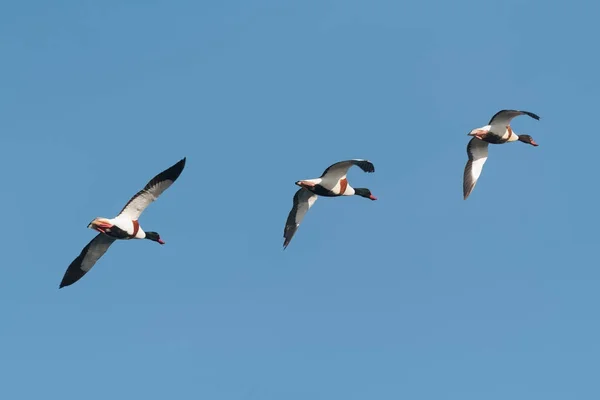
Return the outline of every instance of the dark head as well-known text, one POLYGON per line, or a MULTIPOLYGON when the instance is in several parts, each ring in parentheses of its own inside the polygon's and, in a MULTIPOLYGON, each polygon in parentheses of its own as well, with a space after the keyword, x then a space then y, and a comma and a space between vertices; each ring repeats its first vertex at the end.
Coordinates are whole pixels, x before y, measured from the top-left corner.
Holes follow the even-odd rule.
POLYGON ((357 195, 363 197, 368 198, 372 200, 377 200, 377 198, 376 197, 372 195, 370 190, 365 188, 356 188, 355 191, 355 195, 357 195))
POLYGON ((538 146, 538 145, 533 139, 530 135, 519 135, 519 136, 518 140, 525 143, 529 144, 533 146, 538 146))
POLYGON ((159 234, 156 232, 145 232, 146 236, 145 238, 149 240, 151 240, 159 243, 162 245, 166 243, 161 239, 159 234))

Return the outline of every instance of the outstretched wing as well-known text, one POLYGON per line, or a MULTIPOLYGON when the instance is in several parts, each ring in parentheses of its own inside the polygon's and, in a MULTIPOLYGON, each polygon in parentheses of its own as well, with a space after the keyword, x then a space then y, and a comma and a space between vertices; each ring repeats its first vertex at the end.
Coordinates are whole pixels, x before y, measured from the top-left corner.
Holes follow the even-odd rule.
POLYGON ((185 166, 186 158, 182 158, 179 162, 157 175, 141 190, 132 197, 119 214, 119 216, 124 215, 133 220, 137 220, 146 207, 155 200, 178 179, 185 166))
POLYGON ((463 179, 463 191, 464 199, 466 200, 474 188, 481 173, 488 156, 488 143, 474 137, 468 144, 467 148, 467 152, 469 159, 465 167, 463 179))
POLYGON ((69 265, 60 284, 59 288, 73 284, 84 276, 106 252, 112 243, 116 240, 100 232, 94 239, 92 239, 81 252, 79 256, 69 265))
POLYGON ((526 115, 539 121, 540 117, 533 113, 527 111, 511 110, 501 110, 494 115, 490 120, 489 125, 499 125, 504 126, 509 125, 512 119, 518 116, 522 115, 526 115))
POLYGON ((330 166, 325 170, 321 176, 323 180, 331 181, 336 183, 347 175, 348 170, 355 165, 361 168, 364 172, 371 173, 375 171, 374 165, 370 161, 366 160, 358 159, 353 159, 351 160, 341 161, 334 164, 330 166))
POLYGON ((318 196, 314 194, 307 189, 301 188, 295 193, 293 200, 293 206, 288 216, 284 230, 284 249, 288 246, 298 228, 306 213, 318 198, 318 196))

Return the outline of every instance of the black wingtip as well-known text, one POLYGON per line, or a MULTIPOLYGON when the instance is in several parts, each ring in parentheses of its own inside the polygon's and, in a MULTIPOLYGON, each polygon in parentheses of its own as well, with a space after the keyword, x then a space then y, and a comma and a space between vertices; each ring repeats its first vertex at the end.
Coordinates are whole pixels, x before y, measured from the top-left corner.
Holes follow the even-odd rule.
POLYGON ((371 161, 367 160, 364 160, 357 164, 359 165, 359 166, 364 172, 369 173, 373 173, 375 172, 375 168, 373 163, 371 161))
POLYGON ((290 237, 284 236, 283 250, 284 250, 288 247, 291 242, 293 235, 290 237))
MULTIPOLYGON (((59 289, 73 284, 82 278, 87 272, 82 270, 78 267, 74 267, 71 264, 67 270, 59 286, 59 289)), ((81 256, 75 259, 73 263, 81 263, 81 256)), ((84 252, 88 249, 84 248, 84 252)))
POLYGON ((184 169, 186 162, 186 157, 185 157, 172 166, 158 175, 153 179, 157 181, 168 180, 175 182, 181 174, 184 169))
POLYGON ((72 279, 67 280, 65 276, 61 282, 59 286, 59 289, 62 289, 64 287, 69 286, 75 282, 77 281, 75 280, 70 280, 72 279))
POLYGON ((178 169, 183 170, 184 166, 185 168, 186 161, 186 157, 184 157, 173 166, 174 167, 176 167, 178 169))

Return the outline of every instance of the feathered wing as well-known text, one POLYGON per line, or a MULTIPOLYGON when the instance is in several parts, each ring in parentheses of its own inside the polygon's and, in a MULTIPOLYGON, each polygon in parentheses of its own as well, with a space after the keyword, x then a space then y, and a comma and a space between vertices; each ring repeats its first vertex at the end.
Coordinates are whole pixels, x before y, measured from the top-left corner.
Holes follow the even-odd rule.
POLYGON ((330 180, 337 183, 341 179, 346 176, 348 171, 351 167, 355 165, 361 168, 364 172, 371 173, 375 171, 374 165, 370 161, 366 160, 358 159, 353 159, 351 160, 341 161, 334 164, 330 166, 325 170, 321 176, 322 180, 330 180))
POLYGON ((79 255, 68 267, 60 284, 59 288, 73 284, 83 277, 106 252, 112 243, 116 240, 104 234, 100 233, 86 245, 79 255))
POLYGON ((119 214, 119 216, 124 215, 133 220, 137 220, 147 206, 157 199, 160 195, 176 181, 185 167, 186 159, 185 157, 177 163, 166 170, 160 173, 150 180, 146 186, 132 197, 119 214))
POLYGON ((504 126, 509 125, 512 119, 518 116, 522 115, 526 115, 539 121, 540 117, 533 113, 527 111, 513 110, 501 110, 494 115, 489 121, 488 125, 499 125, 504 126))
POLYGON ((488 143, 474 137, 468 144, 467 149, 467 153, 469 158, 464 169, 463 184, 463 191, 464 199, 466 200, 474 188, 481 173, 484 165, 488 157, 488 143))
POLYGON ((288 216, 284 230, 284 249, 288 246, 299 226, 305 215, 313 204, 317 200, 318 196, 314 194, 307 189, 301 188, 295 193, 293 200, 293 206, 288 216))

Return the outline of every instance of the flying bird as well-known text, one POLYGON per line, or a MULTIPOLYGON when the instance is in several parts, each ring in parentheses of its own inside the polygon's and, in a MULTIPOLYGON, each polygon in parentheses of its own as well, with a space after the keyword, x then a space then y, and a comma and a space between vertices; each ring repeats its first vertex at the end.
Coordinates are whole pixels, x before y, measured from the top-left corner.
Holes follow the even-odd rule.
POLYGON ((509 110, 501 110, 494 115, 487 125, 473 130, 468 135, 473 137, 469 142, 467 148, 468 160, 464 170, 463 183, 463 191, 464 199, 466 200, 474 188, 481 174, 483 166, 488 158, 488 144, 503 144, 509 142, 519 141, 534 146, 539 146, 530 135, 520 134, 515 133, 510 125, 511 120, 516 117, 522 115, 526 115, 539 121, 540 117, 533 113, 527 111, 509 110))
POLYGON ((378 199, 371 194, 371 190, 364 188, 351 188, 346 177, 348 170, 355 165, 362 169, 364 172, 371 173, 375 171, 374 166, 369 160, 353 159, 336 163, 327 168, 319 178, 303 180, 297 181, 295 184, 301 188, 295 193, 293 200, 293 206, 288 216, 284 230, 284 249, 288 246, 306 213, 312 206, 319 196, 329 197, 350 196, 355 195, 374 200, 378 199))
POLYGON ((98 217, 89 223, 88 228, 98 231, 98 235, 87 244, 76 259, 69 265, 61 282, 59 288, 73 284, 83 277, 105 253, 115 240, 146 239, 165 244, 157 232, 145 232, 140 226, 138 219, 147 206, 155 200, 177 180, 184 168, 186 161, 185 157, 174 165, 154 177, 145 187, 132 197, 116 218, 110 219, 98 217))

